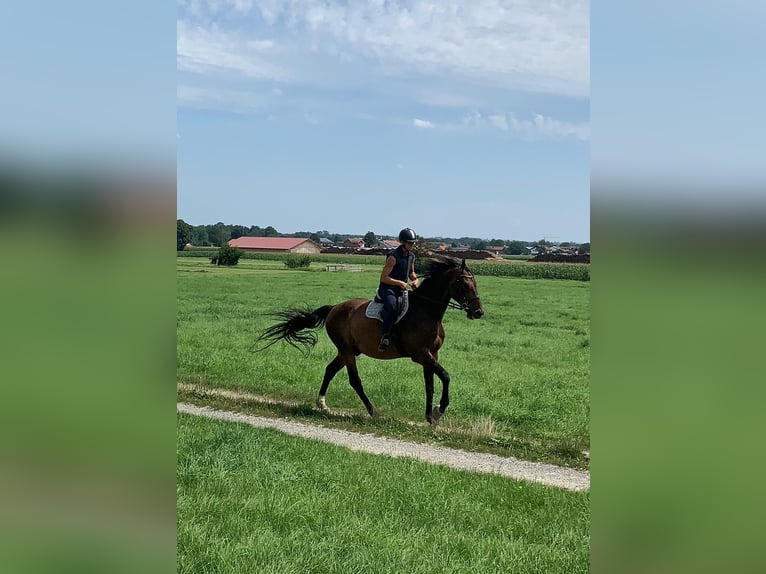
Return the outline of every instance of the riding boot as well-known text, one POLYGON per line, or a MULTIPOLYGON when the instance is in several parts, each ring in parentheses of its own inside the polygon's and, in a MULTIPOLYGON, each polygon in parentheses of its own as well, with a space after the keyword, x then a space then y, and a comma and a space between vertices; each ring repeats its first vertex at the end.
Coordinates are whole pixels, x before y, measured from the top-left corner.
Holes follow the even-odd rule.
POLYGON ((387 351, 390 345, 390 336, 388 333, 384 333, 381 338, 378 349, 378 351, 382 353, 387 351))

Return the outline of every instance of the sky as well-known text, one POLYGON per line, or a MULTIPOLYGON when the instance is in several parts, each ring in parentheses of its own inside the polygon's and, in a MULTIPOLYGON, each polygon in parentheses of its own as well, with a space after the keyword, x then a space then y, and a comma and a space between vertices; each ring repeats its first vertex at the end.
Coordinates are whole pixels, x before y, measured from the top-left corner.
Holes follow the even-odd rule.
POLYGON ((512 240, 589 241, 590 129, 590 3, 564 0, 383 1, 343 2, 332 0, 179 0, 177 24, 177 216, 194 225, 217 223, 272 226, 282 233, 325 230, 334 233, 393 235, 406 226, 427 237, 471 237, 512 240))

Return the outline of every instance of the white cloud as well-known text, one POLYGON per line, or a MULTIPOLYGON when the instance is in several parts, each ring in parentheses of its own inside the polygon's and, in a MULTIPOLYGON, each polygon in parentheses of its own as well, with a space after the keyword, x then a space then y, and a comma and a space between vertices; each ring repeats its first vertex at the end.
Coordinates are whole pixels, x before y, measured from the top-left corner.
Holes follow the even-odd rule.
POLYGON ((568 138, 574 138, 581 141, 590 140, 590 127, 588 123, 582 122, 576 123, 558 120, 538 113, 531 119, 518 119, 514 113, 494 113, 485 117, 477 110, 463 117, 459 123, 446 125, 445 129, 466 131, 492 129, 497 129, 525 139, 551 139, 558 140, 568 138))
POLYGON ((493 125, 497 127, 502 130, 507 131, 508 129, 508 124, 507 119, 505 115, 491 115, 486 119, 493 125))
POLYGON ((272 40, 256 40, 245 38, 233 33, 220 31, 215 25, 208 28, 193 26, 182 21, 177 23, 177 66, 179 70, 200 74, 219 73, 234 73, 254 78, 288 82, 291 78, 290 72, 273 60, 273 53, 280 50, 272 40))
POLYGON ((526 139, 563 138, 589 139, 586 100, 589 90, 589 0, 474 0, 469 3, 452 0, 420 0, 352 2, 337 0, 179 0, 179 20, 177 24, 177 66, 180 73, 179 103, 224 110, 228 101, 236 112, 268 114, 278 110, 279 117, 297 117, 312 122, 340 116, 380 121, 391 117, 393 108, 399 119, 427 114, 432 119, 413 118, 412 126, 426 129, 483 130, 526 139), (538 118, 530 114, 528 96, 519 97, 518 91, 544 92, 558 96, 578 98, 575 107, 586 122, 557 120, 556 99, 551 99, 538 118), (526 118, 502 111, 519 104, 526 118), (484 116, 477 112, 459 119, 466 110, 484 110, 484 116), (418 111, 402 111, 416 103, 418 111), (443 117, 451 109, 453 121, 443 117))
POLYGON ((361 60, 379 76, 450 78, 451 82, 477 84, 509 90, 523 90, 573 96, 587 96, 589 89, 589 0, 474 0, 468 3, 455 0, 413 0, 409 2, 348 2, 340 0, 261 0, 254 9, 252 2, 241 0, 188 1, 182 3, 181 18, 196 20, 202 29, 194 35, 179 23, 179 68, 202 72, 206 67, 233 69, 249 75, 269 75, 280 69, 282 75, 302 81, 307 71, 300 63, 304 54, 337 54, 325 62, 328 66, 341 67, 350 60, 361 60), (258 49, 241 40, 253 31, 263 36, 283 36, 296 57, 287 59, 284 53, 261 54, 258 49), (218 14, 227 8, 241 15, 232 19, 241 29, 218 30, 212 22, 226 22, 218 14))

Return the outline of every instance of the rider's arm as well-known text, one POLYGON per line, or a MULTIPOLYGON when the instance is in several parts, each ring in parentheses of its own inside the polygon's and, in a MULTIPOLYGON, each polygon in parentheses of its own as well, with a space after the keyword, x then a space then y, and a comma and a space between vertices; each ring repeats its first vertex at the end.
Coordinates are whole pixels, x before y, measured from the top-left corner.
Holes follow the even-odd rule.
POLYGON ((417 288, 419 284, 419 280, 415 271, 414 266, 414 258, 413 260, 410 267, 409 277, 413 288, 417 288))
POLYGON ((397 286, 403 289, 407 289, 407 284, 404 282, 390 277, 390 274, 394 267, 397 260, 392 256, 388 256, 384 267, 381 273, 380 282, 385 285, 397 286))

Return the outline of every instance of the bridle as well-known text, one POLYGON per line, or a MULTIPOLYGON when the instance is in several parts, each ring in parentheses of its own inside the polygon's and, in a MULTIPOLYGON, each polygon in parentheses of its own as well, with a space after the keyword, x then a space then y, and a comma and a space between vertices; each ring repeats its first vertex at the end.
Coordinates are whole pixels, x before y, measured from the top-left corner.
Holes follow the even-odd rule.
MULTIPOLYGON (((463 302, 459 302, 453 301, 451 297, 447 304, 448 308, 459 310, 466 312, 470 312, 469 305, 475 301, 481 298, 477 296, 469 298, 467 296, 463 302)), ((425 300, 437 303, 440 303, 440 301, 421 295, 420 297, 425 300)), ((462 274, 457 277, 460 278, 465 278, 472 279, 475 277, 471 274, 462 274)), ((427 278, 429 275, 423 275, 422 278, 427 278)))

